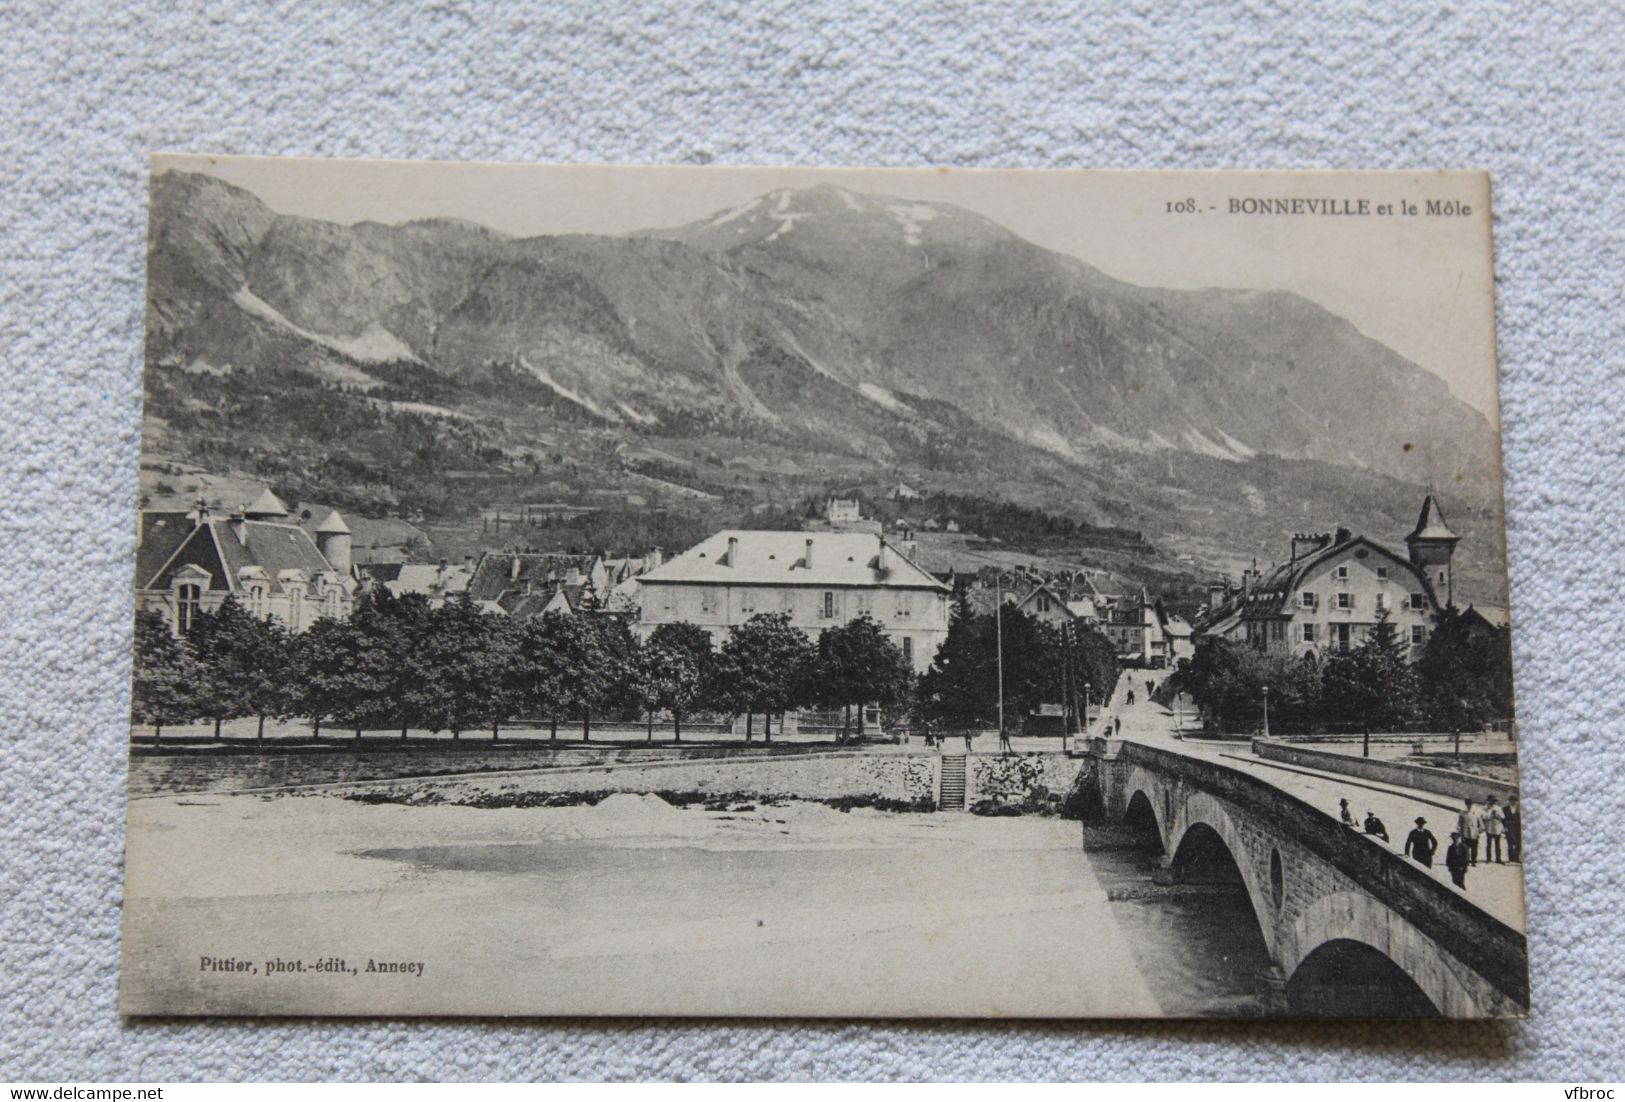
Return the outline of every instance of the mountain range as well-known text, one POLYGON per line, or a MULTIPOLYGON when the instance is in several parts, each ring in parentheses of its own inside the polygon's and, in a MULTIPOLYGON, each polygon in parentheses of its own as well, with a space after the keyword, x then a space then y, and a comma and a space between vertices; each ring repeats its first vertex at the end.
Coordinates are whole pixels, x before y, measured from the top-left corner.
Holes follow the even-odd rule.
MULTIPOLYGON (((1400 517, 1423 482, 1461 487, 1462 512, 1499 526, 1498 446, 1485 416, 1452 396, 1441 380, 1309 299, 1279 291, 1157 289, 1132 285, 957 207, 824 186, 772 192, 689 225, 623 234, 515 238, 459 220, 343 225, 275 213, 250 193, 206 175, 170 171, 152 181, 147 374, 148 450, 300 482, 339 479, 388 489, 396 472, 493 468, 538 478, 600 464, 608 483, 632 473, 710 498, 746 494, 727 461, 750 456, 771 487, 896 480, 984 489, 1098 522, 1186 535, 1204 563, 1252 555, 1295 525, 1400 517), (1237 503, 1234 539, 1212 532, 1215 493, 1237 503), (393 433, 418 450, 402 456, 381 443, 393 433), (1247 492, 1271 497, 1267 520, 1247 492)), ((420 509, 453 512, 468 501, 417 494, 420 509)))

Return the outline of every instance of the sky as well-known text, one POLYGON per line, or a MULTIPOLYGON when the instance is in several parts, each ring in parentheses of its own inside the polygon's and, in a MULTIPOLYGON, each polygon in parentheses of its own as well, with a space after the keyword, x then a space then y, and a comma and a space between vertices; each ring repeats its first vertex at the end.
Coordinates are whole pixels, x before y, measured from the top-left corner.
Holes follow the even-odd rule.
POLYGON ((991 219, 1038 245, 1079 258, 1118 279, 1141 285, 1183 289, 1213 287, 1289 290, 1310 298, 1445 381, 1452 392, 1498 425, 1488 175, 1476 172, 1171 172, 999 169, 572 166, 158 155, 152 169, 205 172, 247 189, 278 212, 347 224, 369 220, 391 224, 426 217, 458 217, 516 236, 570 233, 619 234, 698 221, 772 190, 826 184, 914 200, 953 203, 991 219), (1366 213, 1251 214, 1232 209, 1250 199, 1314 199, 1366 213), (1427 201, 1465 205, 1467 214, 1427 214, 1427 201))

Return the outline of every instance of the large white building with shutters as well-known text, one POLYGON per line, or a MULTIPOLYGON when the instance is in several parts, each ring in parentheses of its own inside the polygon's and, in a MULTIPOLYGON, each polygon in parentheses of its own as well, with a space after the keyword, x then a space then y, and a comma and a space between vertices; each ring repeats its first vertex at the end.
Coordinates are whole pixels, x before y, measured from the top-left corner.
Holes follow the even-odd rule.
POLYGON ((663 623, 688 622, 705 628, 720 645, 732 628, 761 613, 784 613, 813 640, 826 628, 843 624, 866 614, 880 624, 918 672, 926 670, 948 634, 950 588, 909 560, 877 533, 730 530, 720 532, 638 578, 639 617, 635 628, 644 639, 663 623))

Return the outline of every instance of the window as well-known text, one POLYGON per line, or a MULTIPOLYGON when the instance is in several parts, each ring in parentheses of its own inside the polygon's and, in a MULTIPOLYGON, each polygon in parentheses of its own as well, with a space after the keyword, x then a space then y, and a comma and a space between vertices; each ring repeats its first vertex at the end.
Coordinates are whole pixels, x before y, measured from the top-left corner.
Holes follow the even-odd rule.
POLYGON ((911 616, 911 609, 907 594, 899 593, 896 597, 895 612, 896 616, 903 618, 907 618, 911 616))
POLYGON ((176 621, 176 630, 182 634, 190 633, 200 608, 201 588, 195 584, 183 584, 177 588, 176 621))
POLYGON ((1304 623, 1302 626, 1302 641, 1313 643, 1316 638, 1315 623, 1304 623))
POLYGON ((1316 604, 1316 599, 1315 594, 1306 591, 1301 594, 1301 606, 1305 608, 1314 608, 1316 604))
POLYGON ((339 617, 340 609, 340 591, 338 585, 329 585, 324 594, 324 615, 333 618, 339 617))
POLYGON ((1336 594, 1336 608, 1346 610, 1354 608, 1354 601, 1353 594, 1345 592, 1336 594))
POLYGON ((1285 637, 1285 623, 1281 621, 1274 621, 1271 625, 1271 638, 1276 641, 1282 641, 1285 637))
POLYGON ((1421 646, 1425 641, 1425 628, 1421 625, 1412 625, 1410 629, 1410 641, 1412 645, 1421 646))
POLYGON ((1447 573, 1441 570, 1438 574, 1438 583, 1444 586, 1447 582, 1447 573))
POLYGON ((1378 593, 1375 600, 1377 610, 1381 611, 1388 607, 1387 597, 1387 593, 1378 593))
POLYGON ((822 616, 825 618, 833 618, 835 615, 835 598, 833 592, 826 591, 823 595, 822 616))
POLYGON ((914 653, 913 638, 905 636, 902 640, 902 652, 905 659, 911 667, 914 661, 914 653))
POLYGON ((255 584, 247 587, 247 602, 249 614, 257 618, 264 619, 267 615, 268 610, 266 586, 255 584))
POLYGON ((1389 575, 1388 568, 1384 566, 1380 566, 1376 568, 1376 576, 1381 580, 1386 580, 1389 575))
POLYGON ((1409 607, 1413 610, 1424 610, 1426 606, 1425 603, 1425 595, 1418 592, 1414 592, 1409 595, 1409 607))
POLYGON ((1349 577, 1349 567, 1345 564, 1336 567, 1335 572, 1335 577, 1339 580, 1347 580, 1349 577))

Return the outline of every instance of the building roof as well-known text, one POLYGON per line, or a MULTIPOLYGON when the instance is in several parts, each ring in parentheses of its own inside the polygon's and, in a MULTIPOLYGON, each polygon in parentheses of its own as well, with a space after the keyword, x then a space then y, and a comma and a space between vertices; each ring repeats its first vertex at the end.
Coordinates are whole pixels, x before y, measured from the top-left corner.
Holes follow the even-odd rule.
POLYGON ((542 552, 490 552, 482 556, 468 585, 471 598, 477 601, 492 601, 500 599, 506 591, 514 589, 522 591, 537 588, 550 588, 553 584, 567 580, 574 573, 582 577, 589 576, 598 560, 597 555, 542 552))
POLYGON ((1406 557, 1365 536, 1348 535, 1343 539, 1332 543, 1316 551, 1279 566, 1250 588, 1246 596, 1235 595, 1234 604, 1249 619, 1287 615, 1292 614, 1291 599, 1309 571, 1327 560, 1357 547, 1363 547, 1380 555, 1416 577, 1432 601, 1436 599, 1427 577, 1406 557))
POLYGON ((1508 609, 1502 607, 1473 603, 1465 610, 1464 615, 1475 614, 1492 627, 1499 628, 1508 626, 1510 622, 1510 614, 1508 609))
POLYGON ((917 588, 947 592, 949 588, 872 532, 830 532, 723 530, 639 578, 642 584, 808 585, 813 586, 917 588), (811 547, 811 562, 806 561, 811 547))
MULTIPOLYGON (((296 571, 313 581, 317 576, 333 572, 332 566, 317 548, 309 533, 296 525, 244 519, 221 520, 209 518, 192 530, 163 562, 137 584, 139 588, 168 589, 174 570, 191 563, 211 573, 211 588, 237 591, 244 571, 252 567, 263 571, 273 593, 282 589, 285 576, 291 578, 296 571)), ((152 558, 138 552, 138 560, 152 558)))
POLYGON ((335 508, 328 516, 316 529, 317 534, 350 534, 351 530, 335 508))
POLYGON ((267 487, 258 496, 254 501, 243 509, 245 515, 253 519, 261 519, 286 517, 289 513, 288 507, 267 487))
POLYGON ((1406 538, 1407 542, 1419 540, 1444 540, 1455 541, 1460 538, 1447 526, 1434 494, 1429 492, 1425 497, 1416 526, 1406 538))
POLYGON ((136 587, 146 588, 153 577, 170 559, 196 528, 195 515, 179 511, 143 511, 140 515, 136 570, 136 587))

